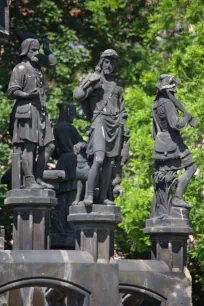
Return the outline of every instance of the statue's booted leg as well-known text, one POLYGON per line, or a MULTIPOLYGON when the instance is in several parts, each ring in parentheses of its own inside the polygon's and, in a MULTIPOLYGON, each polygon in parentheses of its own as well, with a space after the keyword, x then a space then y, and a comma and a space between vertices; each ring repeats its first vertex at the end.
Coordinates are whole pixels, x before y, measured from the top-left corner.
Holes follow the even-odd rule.
POLYGON ((108 198, 108 190, 111 182, 112 172, 112 166, 114 159, 115 158, 105 158, 102 170, 101 176, 100 193, 100 200, 102 204, 109 205, 114 205, 114 202, 109 199, 108 198))
POLYGON ((96 182, 97 178, 97 176, 103 164, 105 155, 105 152, 101 151, 96 151, 95 154, 93 163, 88 175, 88 188, 87 197, 84 202, 86 206, 87 205, 92 205, 93 203, 93 195, 96 182))
POLYGON ((14 153, 17 152, 21 153, 22 157, 22 169, 25 176, 25 189, 41 189, 42 187, 38 184, 36 182, 33 174, 33 170, 34 158, 36 148, 36 144, 31 142, 25 142, 27 143, 17 144, 15 145, 14 149, 14 153))
POLYGON ((176 206, 190 208, 192 207, 186 203, 183 199, 183 195, 191 179, 196 171, 196 167, 195 164, 193 164, 188 167, 186 167, 185 172, 179 177, 174 199, 173 198, 172 205, 174 206, 176 206))

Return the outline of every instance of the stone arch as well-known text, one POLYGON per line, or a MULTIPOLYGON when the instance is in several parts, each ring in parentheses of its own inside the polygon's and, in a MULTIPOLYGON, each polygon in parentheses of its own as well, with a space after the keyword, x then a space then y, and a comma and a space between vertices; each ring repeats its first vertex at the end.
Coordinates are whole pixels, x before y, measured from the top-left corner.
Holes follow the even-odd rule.
POLYGON ((153 304, 150 305, 161 306, 165 306, 166 302, 166 298, 155 292, 147 288, 136 286, 125 284, 120 284, 119 287, 120 294, 122 294, 122 305, 127 306, 138 306, 143 305, 144 302, 147 301, 153 304))
POLYGON ((62 291, 67 294, 82 296, 84 298, 83 305, 84 306, 89 306, 90 304, 90 294, 92 293, 74 283, 67 281, 59 279, 53 278, 45 278, 41 277, 39 278, 29 278, 19 279, 12 282, 7 283, 0 287, 0 294, 14 290, 17 291, 17 289, 19 289, 29 287, 47 287, 62 291))

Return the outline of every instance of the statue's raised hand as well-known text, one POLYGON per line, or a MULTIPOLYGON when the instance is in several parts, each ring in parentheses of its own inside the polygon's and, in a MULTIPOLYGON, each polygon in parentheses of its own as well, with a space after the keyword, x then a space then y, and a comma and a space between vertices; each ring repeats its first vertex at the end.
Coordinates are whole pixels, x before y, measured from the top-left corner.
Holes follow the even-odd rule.
POLYGON ((80 85, 83 89, 86 89, 87 88, 91 85, 98 82, 100 80, 101 76, 102 75, 98 72, 93 72, 95 73, 89 73, 82 81, 80 85))
POLYGON ((50 50, 50 44, 49 40, 44 40, 42 41, 43 45, 43 49, 45 53, 49 52, 50 50))

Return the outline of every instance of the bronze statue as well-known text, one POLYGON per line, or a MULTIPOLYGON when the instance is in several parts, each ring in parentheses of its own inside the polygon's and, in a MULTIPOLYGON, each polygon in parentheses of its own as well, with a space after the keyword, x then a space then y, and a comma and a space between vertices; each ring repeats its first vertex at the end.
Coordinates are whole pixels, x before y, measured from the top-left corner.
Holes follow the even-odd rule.
POLYGON ((74 152, 74 146, 83 140, 79 133, 73 124, 74 119, 76 116, 76 108, 74 104, 67 102, 57 104, 60 112, 59 117, 56 124, 54 128, 55 146, 55 151, 53 157, 58 160, 56 167, 56 170, 61 170, 65 171, 65 180, 59 183, 59 188, 55 191, 57 192, 58 204, 52 212, 52 224, 51 228, 52 234, 51 238, 52 246, 59 246, 65 248, 74 247, 74 233, 73 226, 67 222, 67 215, 69 215, 69 209, 76 197, 77 189, 76 169, 77 165, 77 158, 74 152))
POLYGON ((87 153, 90 158, 92 158, 92 165, 88 175, 88 186, 87 197, 85 200, 85 205, 93 205, 94 191, 99 174, 100 172, 99 197, 98 202, 107 205, 115 205, 109 195, 109 191, 111 183, 113 168, 113 164, 118 163, 117 159, 121 161, 121 153, 123 146, 125 132, 126 128, 125 124, 127 117, 122 94, 123 92, 121 86, 116 80, 114 74, 119 57, 116 51, 108 49, 101 53, 100 61, 96 67, 95 72, 88 74, 81 82, 79 86, 74 91, 73 97, 80 101, 85 115, 91 123, 89 134, 89 140, 87 149, 87 153), (101 167, 102 169, 100 174, 101 167))
POLYGON ((157 90, 157 95, 154 102, 152 111, 153 117, 153 137, 155 141, 153 157, 155 161, 155 171, 154 175, 155 187, 155 195, 153 203, 153 216, 164 215, 170 215, 170 201, 172 207, 180 207, 188 209, 192 207, 186 203, 183 198, 184 192, 196 170, 193 158, 188 148, 185 144, 180 133, 188 124, 194 127, 196 126, 196 122, 176 98, 174 94, 175 94, 177 86, 180 82, 170 75, 165 74, 160 76, 160 79, 156 86, 157 90), (171 190, 174 185, 176 189, 173 199, 171 201, 171 190), (177 178, 177 170, 185 169, 184 173, 177 178), (177 109, 182 110, 183 114, 183 118, 179 119, 177 109))
POLYGON ((8 88, 8 98, 12 100, 17 99, 11 115, 10 126, 10 132, 13 138, 14 152, 20 152, 22 155, 22 169, 25 176, 25 188, 28 189, 51 188, 53 186, 43 181, 43 172, 50 157, 54 149, 54 138, 46 110, 46 100, 44 78, 40 67, 55 67, 56 63, 56 59, 50 50, 49 41, 43 41, 44 54, 39 54, 40 44, 37 39, 27 38, 22 42, 21 46, 20 61, 15 67, 12 73, 8 88), (35 166, 34 162, 37 146, 39 146, 39 157, 35 166), (35 169, 35 178, 34 175, 34 167, 35 169))

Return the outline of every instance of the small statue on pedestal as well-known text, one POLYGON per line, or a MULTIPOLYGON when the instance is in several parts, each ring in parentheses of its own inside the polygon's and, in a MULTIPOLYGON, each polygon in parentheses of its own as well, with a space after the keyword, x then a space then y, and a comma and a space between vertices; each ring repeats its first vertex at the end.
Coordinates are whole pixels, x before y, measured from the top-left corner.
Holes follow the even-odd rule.
POLYGON ((196 170, 196 168, 191 154, 187 146, 184 143, 180 131, 185 128, 188 124, 195 128, 196 122, 192 118, 191 114, 187 112, 181 103, 174 96, 177 86, 180 82, 170 75, 162 74, 156 86, 157 90, 157 95, 152 109, 153 119, 153 137, 155 141, 153 157, 155 162, 155 170, 154 174, 155 192, 152 209, 152 218, 157 217, 161 218, 170 216, 171 214, 172 207, 190 210, 191 206, 184 201, 183 196, 184 192, 196 170), (180 120, 178 115, 177 110, 183 111, 183 116, 180 120), (184 172, 177 178, 177 172, 184 168, 184 172), (171 200, 172 188, 175 187, 175 194, 171 200))
MULTIPOLYGON (((73 97, 80 101, 82 108, 87 119, 92 123, 89 132, 89 139, 86 152, 91 160, 91 167, 88 174, 87 195, 84 201, 85 205, 92 205, 93 202, 108 205, 114 205, 112 189, 121 182, 121 164, 125 164, 129 156, 128 151, 130 143, 126 143, 126 134, 128 134, 126 127, 127 114, 125 109, 121 87, 114 76, 119 56, 115 50, 108 49, 101 53, 100 61, 97 65, 94 73, 89 73, 81 82, 79 86, 74 91, 73 97), (94 190, 99 180, 99 193, 97 201, 94 198, 94 190), (115 166, 115 176, 113 169, 115 166)), ((115 194, 119 193, 115 189, 115 194)))
POLYGON ((56 63, 56 59, 50 50, 49 43, 47 40, 43 41, 44 54, 39 54, 40 46, 39 40, 31 38, 27 38, 22 42, 21 47, 20 61, 15 67, 12 73, 8 88, 8 99, 17 99, 11 115, 10 132, 14 146, 14 153, 20 153, 22 157, 22 169, 25 176, 25 189, 30 189, 53 188, 53 186, 43 181, 43 172, 49 159, 53 152, 54 148, 54 138, 46 110, 46 100, 44 78, 40 67, 55 67, 56 63), (39 157, 35 166, 34 163, 37 146, 39 146, 39 157), (34 167, 36 172, 34 177, 34 167))

